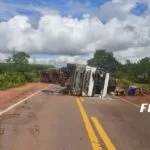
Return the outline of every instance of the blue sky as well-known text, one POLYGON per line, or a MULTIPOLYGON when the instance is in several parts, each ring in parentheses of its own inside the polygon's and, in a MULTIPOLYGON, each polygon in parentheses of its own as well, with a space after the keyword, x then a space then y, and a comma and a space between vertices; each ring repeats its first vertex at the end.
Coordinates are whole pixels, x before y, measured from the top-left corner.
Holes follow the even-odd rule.
MULTIPOLYGON (((6 21, 10 19, 12 17, 18 15, 24 15, 29 17, 33 26, 36 27, 41 16, 47 11, 56 12, 60 14, 62 16, 67 16, 71 15, 74 18, 82 19, 83 14, 94 14, 96 17, 96 14, 99 18, 100 13, 99 15, 100 8, 109 2, 111 2, 111 0, 0 0, 0 21, 6 21)), ((139 0, 141 2, 135 3, 135 5, 130 11, 131 14, 138 16, 142 16, 144 13, 148 8, 148 4, 143 2, 139 0)), ((107 22, 107 18, 105 21, 105 13, 103 17, 102 15, 101 18, 100 18, 103 23, 106 23, 107 22)))
MULTIPOLYGON (((52 9, 56 10, 61 13, 60 14, 65 16, 67 15, 71 15, 74 17, 78 17, 80 18, 83 13, 90 13, 98 11, 102 5, 103 6, 106 3, 112 0, 1 0, 1 3, 4 3, 10 5, 10 8, 12 4, 13 6, 13 11, 16 11, 16 13, 24 15, 32 16, 39 15, 39 13, 37 10, 33 9, 32 9, 34 5, 35 8, 38 7, 52 9), (28 6, 32 6, 31 8, 28 6)), ((148 7, 149 6, 145 3, 137 3, 133 9, 131 11, 132 14, 139 15, 143 15, 143 14, 148 7)), ((5 12, 7 13, 10 11, 8 10, 5 12)), ((14 12, 12 14, 13 16, 14 12)))
POLYGON ((77 2, 85 4, 83 3, 90 3, 91 6, 98 6, 105 3, 106 1, 110 1, 108 0, 91 0, 93 1, 89 0, 56 0, 58 1, 54 0, 1 0, 1 1, 9 3, 18 4, 28 4, 43 5, 48 5, 46 4, 55 6, 58 5, 56 6, 60 5, 58 6, 63 5, 65 5, 69 2, 73 2, 73 3, 77 2))
POLYGON ((138 16, 143 15, 143 14, 148 8, 148 4, 144 3, 136 3, 135 7, 131 10, 132 13, 138 16))
POLYGON ((50 9, 54 9, 61 13, 60 14, 64 16, 68 15, 72 15, 74 17, 80 17, 84 13, 90 13, 97 10, 101 6, 109 0, 73 0, 1 0, 1 2, 10 5, 14 5, 12 6, 17 8, 14 8, 16 12, 23 15, 33 16, 39 13, 38 12, 38 11, 34 9, 32 9, 34 6, 35 8, 38 7, 50 9), (32 6, 32 7, 31 9, 27 6, 32 6), (78 9, 76 12, 76 8, 78 9))

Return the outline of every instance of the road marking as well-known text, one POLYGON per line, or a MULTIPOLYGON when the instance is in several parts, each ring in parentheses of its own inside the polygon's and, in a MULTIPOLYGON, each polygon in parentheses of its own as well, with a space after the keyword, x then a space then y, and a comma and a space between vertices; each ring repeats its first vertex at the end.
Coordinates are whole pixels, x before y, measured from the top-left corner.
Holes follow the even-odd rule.
POLYGON ((101 146, 95 134, 89 119, 88 118, 88 117, 85 110, 84 109, 84 108, 81 102, 80 101, 79 97, 76 97, 77 102, 81 115, 84 122, 85 126, 86 129, 90 140, 92 145, 93 150, 102 150, 101 146))
POLYGON ((43 90, 47 89, 49 86, 45 88, 44 88, 40 90, 39 90, 31 95, 25 98, 14 104, 0 112, 0 116, 14 108, 19 105, 26 101, 32 97, 36 95, 42 91, 43 90))
POLYGON ((91 117, 91 119, 95 126, 99 134, 106 146, 108 150, 116 150, 115 146, 113 145, 110 139, 107 135, 102 126, 96 117, 91 117))
POLYGON ((82 97, 80 97, 80 99, 83 103, 84 102, 84 98, 82 97))
POLYGON ((128 101, 120 97, 114 96, 114 97, 119 99, 120 100, 121 100, 125 102, 138 108, 140 108, 140 106, 131 102, 128 101))

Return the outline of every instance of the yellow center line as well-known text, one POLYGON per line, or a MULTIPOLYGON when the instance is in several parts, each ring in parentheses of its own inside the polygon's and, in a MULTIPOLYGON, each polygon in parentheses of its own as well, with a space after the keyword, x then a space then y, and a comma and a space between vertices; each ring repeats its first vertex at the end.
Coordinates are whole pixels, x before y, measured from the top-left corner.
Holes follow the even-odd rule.
POLYGON ((108 150, 116 150, 115 146, 113 144, 110 139, 107 135, 102 126, 96 117, 91 117, 92 120, 99 134, 106 146, 108 150))
POLYGON ((91 143, 93 150, 102 150, 101 146, 95 134, 89 119, 88 118, 88 117, 85 110, 84 109, 84 108, 81 102, 80 101, 79 97, 76 97, 77 102, 81 115, 84 122, 85 126, 86 129, 91 143))

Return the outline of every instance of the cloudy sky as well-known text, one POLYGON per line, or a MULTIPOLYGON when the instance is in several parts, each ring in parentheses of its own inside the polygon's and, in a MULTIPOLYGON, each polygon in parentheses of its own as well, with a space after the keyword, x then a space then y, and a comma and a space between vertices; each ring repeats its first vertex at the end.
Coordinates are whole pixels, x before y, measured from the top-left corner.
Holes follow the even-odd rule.
POLYGON ((85 63, 93 54, 96 49, 106 49, 109 51, 114 52, 115 57, 120 61, 123 62, 128 59, 135 61, 143 57, 150 56, 150 15, 149 0, 0 0, 0 61, 2 61, 14 51, 24 51, 31 54, 30 62, 43 63, 61 66, 68 62, 75 63, 85 63))

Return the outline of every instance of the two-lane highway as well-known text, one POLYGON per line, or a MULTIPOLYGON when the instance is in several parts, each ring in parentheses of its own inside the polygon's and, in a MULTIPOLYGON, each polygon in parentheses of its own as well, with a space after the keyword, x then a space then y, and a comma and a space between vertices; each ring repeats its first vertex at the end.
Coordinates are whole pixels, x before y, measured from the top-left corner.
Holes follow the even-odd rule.
POLYGON ((106 150, 104 149, 112 150, 116 149, 121 150, 150 150, 150 141, 149 143, 150 135, 149 127, 150 123, 149 114, 145 113, 144 114, 140 114, 138 109, 131 105, 119 100, 110 100, 102 101, 97 98, 86 98, 58 95, 54 93, 40 92, 31 97, 19 105, 4 114, 0 116, 0 150, 106 150))

